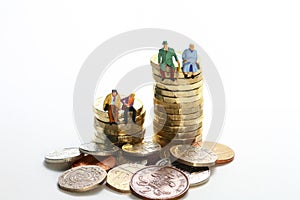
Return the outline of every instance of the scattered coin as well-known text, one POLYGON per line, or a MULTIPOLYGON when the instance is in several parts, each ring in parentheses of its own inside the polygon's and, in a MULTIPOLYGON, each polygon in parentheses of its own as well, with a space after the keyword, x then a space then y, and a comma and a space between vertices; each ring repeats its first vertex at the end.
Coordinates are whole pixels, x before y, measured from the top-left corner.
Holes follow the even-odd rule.
POLYGON ((179 162, 189 166, 202 167, 207 167, 215 165, 215 163, 217 159, 217 155, 210 151, 201 147, 197 147, 188 145, 177 145, 170 148, 170 152, 177 160, 179 162))
POLYGON ((185 173, 189 179, 190 186, 197 186, 205 183, 209 180, 210 176, 210 169, 207 167, 192 167, 188 166, 175 162, 172 163, 172 162, 170 158, 166 158, 159 160, 156 164, 156 165, 161 166, 171 166, 175 167, 185 173))
POLYGON ((223 164, 228 163, 232 161, 233 161, 235 154, 233 150, 229 147, 223 144, 221 144, 214 142, 210 142, 206 141, 204 142, 199 142, 192 145, 197 146, 202 146, 202 147, 210 150, 216 154, 218 158, 217 157, 216 164, 223 164))
POLYGON ((150 141, 144 141, 144 142, 137 144, 132 145, 130 144, 126 144, 122 146, 122 150, 127 153, 132 155, 144 157, 144 156, 148 156, 152 154, 161 150, 161 146, 157 143, 150 141))
POLYGON ((130 187, 134 194, 144 199, 176 199, 182 196, 188 191, 189 187, 189 181, 187 176, 181 171, 175 168, 170 167, 166 166, 150 166, 142 169, 138 171, 133 175, 130 183, 130 187))
POLYGON ((96 165, 106 170, 107 171, 113 168, 116 164, 116 158, 112 156, 110 156, 106 158, 100 157, 96 157, 91 155, 87 155, 73 163, 72 168, 80 166, 95 165, 96 165))
POLYGON ((49 153, 45 156, 45 162, 50 163, 62 163, 73 162, 83 157, 83 155, 79 150, 78 148, 65 148, 61 150, 57 150, 49 153))
POLYGON ((96 166, 80 166, 68 170, 61 175, 58 180, 58 184, 61 189, 73 192, 83 192, 91 190, 99 186, 105 179, 107 175, 106 171, 100 167, 96 166))
POLYGON ((112 155, 118 151, 119 149, 118 147, 110 144, 103 144, 92 142, 90 143, 86 143, 81 145, 79 149, 81 152, 86 154, 98 156, 107 156, 112 155))
POLYGON ((107 181, 106 181, 109 186, 121 192, 130 192, 130 186, 129 186, 132 175, 138 171, 139 170, 144 168, 145 167, 144 165, 136 164, 125 164, 118 166, 109 171, 107 175, 107 181))

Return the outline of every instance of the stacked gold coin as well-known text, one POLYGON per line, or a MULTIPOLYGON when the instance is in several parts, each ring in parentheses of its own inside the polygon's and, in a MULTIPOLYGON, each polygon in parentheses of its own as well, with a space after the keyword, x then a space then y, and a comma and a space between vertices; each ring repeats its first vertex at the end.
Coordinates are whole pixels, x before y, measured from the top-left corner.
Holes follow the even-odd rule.
MULTIPOLYGON (((190 144, 194 141, 202 141, 202 131, 203 109, 203 78, 200 70, 194 74, 194 78, 185 78, 181 70, 175 70, 175 81, 170 80, 170 69, 166 68, 166 78, 163 80, 160 73, 160 69, 158 62, 157 55, 153 55, 150 62, 152 67, 153 79, 155 80, 154 89, 154 119, 153 123, 154 127, 154 135, 153 140, 163 146, 164 146, 172 142, 172 144, 190 144)), ((177 68, 177 63, 174 64, 177 68)))
POLYGON ((128 112, 128 122, 129 123, 125 124, 124 115, 124 110, 119 110, 119 124, 110 124, 109 117, 107 112, 103 110, 103 106, 104 98, 102 97, 95 100, 94 106, 94 112, 95 116, 94 121, 95 133, 93 141, 97 143, 106 143, 109 139, 114 145, 121 146, 126 143, 135 144, 142 142, 144 138, 145 130, 143 127, 144 122, 146 113, 145 109, 144 109, 142 101, 138 99, 135 99, 134 106, 136 110, 136 123, 133 123, 132 118, 132 112, 128 112))

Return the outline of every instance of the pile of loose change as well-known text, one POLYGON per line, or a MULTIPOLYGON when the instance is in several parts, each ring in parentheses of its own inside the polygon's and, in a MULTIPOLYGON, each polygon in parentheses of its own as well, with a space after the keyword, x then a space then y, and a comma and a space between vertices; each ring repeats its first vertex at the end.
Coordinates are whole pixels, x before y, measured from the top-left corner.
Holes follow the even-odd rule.
POLYGON ((188 192, 189 188, 199 186, 207 182, 211 175, 210 171, 212 167, 231 162, 234 157, 234 153, 232 149, 224 145, 212 142, 196 142, 192 145, 175 145, 168 149, 170 157, 162 158, 160 153, 162 149, 160 144, 150 141, 145 141, 138 144, 125 144, 120 148, 112 144, 99 144, 94 142, 83 144, 78 148, 67 148, 48 153, 45 157, 45 162, 48 167, 55 166, 60 166, 66 170, 58 178, 58 185, 60 189, 70 192, 86 192, 100 187, 104 184, 117 192, 126 193, 131 193, 142 199, 177 199, 183 196, 188 192))

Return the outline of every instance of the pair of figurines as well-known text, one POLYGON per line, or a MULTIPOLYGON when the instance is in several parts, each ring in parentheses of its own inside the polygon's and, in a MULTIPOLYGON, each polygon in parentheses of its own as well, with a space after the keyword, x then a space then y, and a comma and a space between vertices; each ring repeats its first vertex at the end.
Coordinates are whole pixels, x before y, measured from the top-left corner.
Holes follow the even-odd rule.
POLYGON ((170 71, 170 79, 175 82, 175 68, 176 68, 173 61, 173 57, 174 57, 178 65, 178 71, 182 70, 183 73, 185 78, 190 78, 194 78, 196 73, 200 70, 200 67, 197 61, 198 57, 195 48, 194 44, 190 44, 188 48, 183 51, 182 56, 182 68, 174 49, 168 46, 168 41, 164 41, 162 42, 163 48, 159 49, 158 58, 158 63, 160 67, 160 72, 162 80, 163 81, 166 77, 165 73, 167 69, 170 71), (189 73, 193 74, 189 77, 189 73))

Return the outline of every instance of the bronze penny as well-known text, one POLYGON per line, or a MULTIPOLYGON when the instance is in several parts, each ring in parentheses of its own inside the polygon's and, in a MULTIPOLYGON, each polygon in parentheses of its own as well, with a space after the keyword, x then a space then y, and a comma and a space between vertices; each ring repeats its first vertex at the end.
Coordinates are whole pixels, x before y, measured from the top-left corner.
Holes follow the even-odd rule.
POLYGON ((144 199, 154 199, 152 200, 161 199, 174 199, 179 198, 187 192, 189 188, 189 181, 187 176, 181 171, 175 168, 166 166, 149 166, 138 171, 131 177, 130 187, 134 194, 144 199))

